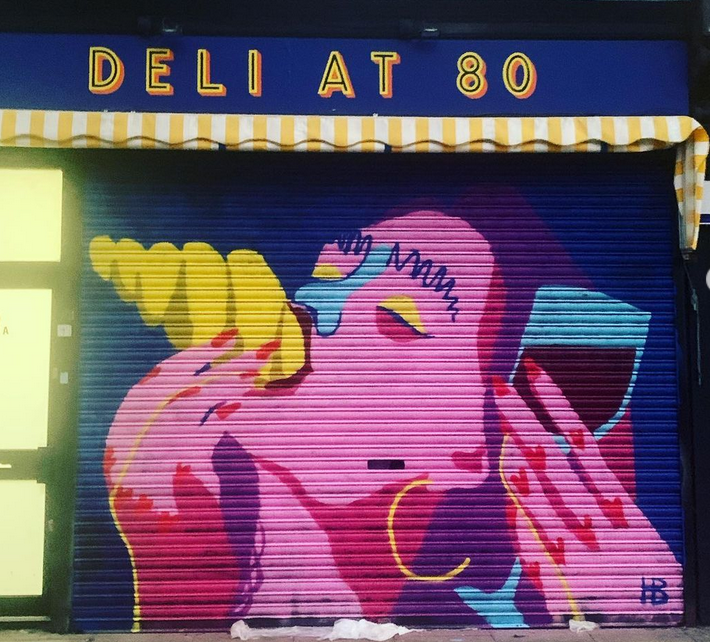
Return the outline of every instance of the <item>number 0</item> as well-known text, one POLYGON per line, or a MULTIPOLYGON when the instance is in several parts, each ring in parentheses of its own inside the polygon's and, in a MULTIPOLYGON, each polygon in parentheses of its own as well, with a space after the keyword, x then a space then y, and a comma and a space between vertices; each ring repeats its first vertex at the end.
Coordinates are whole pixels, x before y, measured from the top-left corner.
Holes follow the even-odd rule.
POLYGON ((517 52, 510 55, 506 60, 503 67, 503 80, 507 90, 514 96, 519 99, 527 99, 533 94, 536 88, 537 80, 537 72, 535 66, 527 55, 517 52), (522 76, 519 81, 520 74, 522 76))

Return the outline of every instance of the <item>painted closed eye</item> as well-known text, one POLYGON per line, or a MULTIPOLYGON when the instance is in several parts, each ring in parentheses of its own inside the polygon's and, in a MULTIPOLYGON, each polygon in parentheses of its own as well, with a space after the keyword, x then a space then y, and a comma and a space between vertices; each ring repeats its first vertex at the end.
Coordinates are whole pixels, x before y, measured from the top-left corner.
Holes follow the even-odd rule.
POLYGON ((376 323, 380 333, 395 342, 404 343, 419 339, 431 337, 423 323, 415 301, 410 297, 401 295, 389 297, 381 302, 376 309, 376 323))

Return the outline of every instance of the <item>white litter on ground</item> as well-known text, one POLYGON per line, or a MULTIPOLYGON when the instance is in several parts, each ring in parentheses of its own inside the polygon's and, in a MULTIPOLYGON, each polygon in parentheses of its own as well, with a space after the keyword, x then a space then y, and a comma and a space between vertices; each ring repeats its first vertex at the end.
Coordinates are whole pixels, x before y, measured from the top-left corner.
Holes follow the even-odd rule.
POLYGON ((589 632, 595 630, 599 626, 594 622, 583 620, 569 619, 569 627, 572 632, 580 633, 585 632, 589 632))
POLYGON ((414 630, 390 623, 379 624, 366 620, 338 619, 332 627, 303 627, 299 626, 265 629, 253 629, 245 622, 241 620, 232 625, 230 633, 233 639, 244 640, 251 640, 272 637, 286 637, 291 636, 316 638, 320 640, 370 640, 376 642, 383 642, 399 635, 403 635, 414 630))
POLYGON ((336 621, 330 634, 323 639, 336 640, 342 639, 351 640, 357 640, 361 639, 381 642, 392 638, 399 635, 404 635, 412 631, 411 629, 391 623, 377 624, 364 619, 357 620, 347 619, 341 619, 336 621))
POLYGON ((230 631, 231 638, 239 640, 252 640, 261 638, 276 637, 286 637, 295 636, 314 637, 319 638, 324 632, 331 632, 330 628, 324 629, 316 627, 288 627, 264 629, 252 629, 245 621, 241 620, 233 624, 230 631))

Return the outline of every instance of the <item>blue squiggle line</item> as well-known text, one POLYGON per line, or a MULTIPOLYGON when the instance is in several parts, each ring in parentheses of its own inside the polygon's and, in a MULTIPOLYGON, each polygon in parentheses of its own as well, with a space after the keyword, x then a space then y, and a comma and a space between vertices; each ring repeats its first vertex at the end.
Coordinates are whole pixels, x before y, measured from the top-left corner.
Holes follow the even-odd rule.
MULTIPOLYGON (((444 266, 439 266, 433 275, 434 263, 429 259, 422 259, 420 252, 413 248, 404 260, 400 260, 400 243, 396 242, 392 248, 386 266, 393 264, 398 273, 410 266, 410 276, 414 279, 420 279, 423 286, 427 288, 433 287, 435 293, 443 292, 443 299, 448 302, 448 309, 452 314, 451 318, 454 322, 460 310, 457 305, 459 301, 458 297, 452 294, 457 281, 452 277, 447 277, 448 269, 444 266)), ((344 234, 337 238, 335 242, 340 250, 346 254, 365 255, 364 261, 366 261, 372 248, 373 240, 371 235, 363 235, 360 230, 344 234)))
POLYGON ((224 402, 218 402, 218 403, 209 408, 204 414, 199 423, 200 426, 202 426, 216 410, 226 403, 224 402))
POLYGON ((359 229, 354 232, 343 234, 335 241, 339 249, 346 254, 352 253, 357 256, 364 252, 365 258, 369 255, 373 242, 373 237, 369 234, 363 236, 359 229))
POLYGON ((427 288, 433 287, 435 292, 444 292, 443 299, 449 302, 448 310, 452 312, 452 322, 460 310, 457 306, 459 299, 451 293, 456 283, 455 278, 451 277, 447 278, 447 267, 439 266, 433 276, 430 276, 435 264, 429 259, 423 260, 419 251, 415 249, 411 250, 409 254, 404 260, 400 262, 400 244, 395 242, 386 266, 394 263, 395 269, 401 273, 411 261, 411 279, 421 279, 422 285, 427 288))

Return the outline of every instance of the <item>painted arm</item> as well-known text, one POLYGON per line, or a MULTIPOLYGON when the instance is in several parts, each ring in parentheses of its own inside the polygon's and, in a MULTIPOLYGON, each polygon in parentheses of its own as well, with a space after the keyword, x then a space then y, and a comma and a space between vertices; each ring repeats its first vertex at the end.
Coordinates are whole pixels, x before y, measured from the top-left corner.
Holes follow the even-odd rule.
POLYGON ((237 332, 224 332, 207 344, 183 350, 158 365, 130 390, 120 407, 110 430, 105 451, 104 468, 112 515, 131 558, 134 589, 134 630, 154 620, 222 620, 230 616, 244 575, 244 560, 239 560, 226 525, 221 489, 239 452, 238 444, 225 430, 224 424, 240 405, 239 399, 251 388, 259 366, 254 353, 237 357, 237 332))

